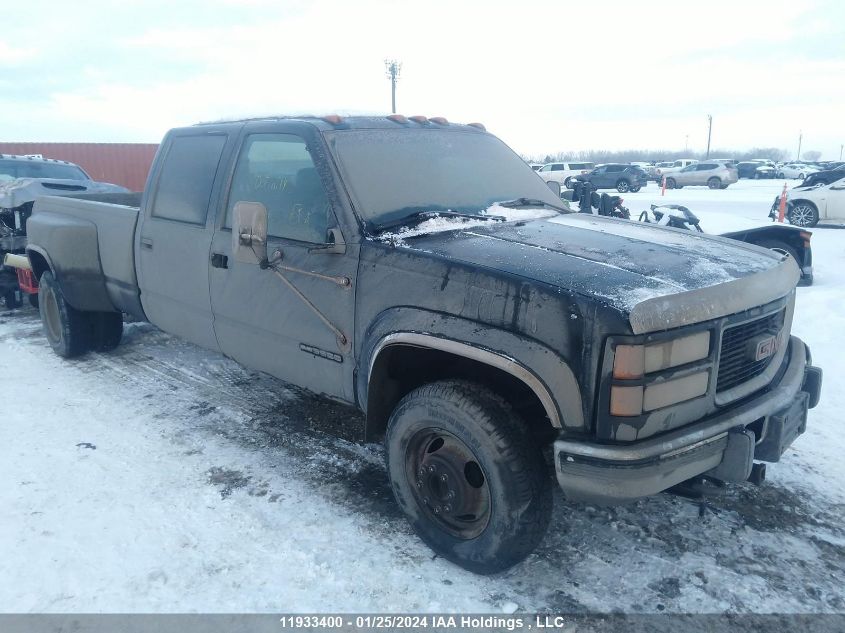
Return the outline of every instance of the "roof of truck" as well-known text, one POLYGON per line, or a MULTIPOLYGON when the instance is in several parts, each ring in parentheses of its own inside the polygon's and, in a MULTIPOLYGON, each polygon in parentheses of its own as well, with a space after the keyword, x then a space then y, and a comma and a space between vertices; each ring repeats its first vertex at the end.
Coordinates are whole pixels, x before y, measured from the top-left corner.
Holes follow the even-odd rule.
POLYGON ((475 122, 466 124, 453 123, 442 117, 406 116, 399 114, 379 116, 344 116, 333 114, 331 115, 276 115, 211 121, 198 123, 199 126, 243 123, 261 121, 300 121, 312 124, 322 130, 343 129, 375 129, 422 128, 487 131, 483 124, 475 122))
POLYGON ((67 161, 55 159, 45 158, 39 155, 38 156, 32 155, 26 155, 4 154, 0 153, 0 160, 10 160, 26 162, 34 162, 53 163, 78 166, 74 163, 67 161))

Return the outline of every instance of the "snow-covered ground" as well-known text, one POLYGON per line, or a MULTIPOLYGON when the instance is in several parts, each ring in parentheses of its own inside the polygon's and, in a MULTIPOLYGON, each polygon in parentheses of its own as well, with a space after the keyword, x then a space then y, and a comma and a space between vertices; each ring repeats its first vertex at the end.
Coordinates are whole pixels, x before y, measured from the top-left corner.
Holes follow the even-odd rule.
MULTIPOLYGON (((413 535, 391 499, 379 446, 359 444, 363 421, 355 411, 316 400, 274 380, 161 333, 148 324, 129 324, 124 343, 114 352, 64 362, 49 351, 33 309, 0 313, 0 354, 5 372, 0 392, 0 612, 113 612, 506 611, 605 612, 842 612, 845 608, 845 439, 842 355, 845 325, 845 230, 814 230, 815 286, 800 289, 794 331, 807 341, 826 376, 821 404, 811 412, 808 430, 778 464, 770 465, 768 481, 759 489, 747 484, 728 488, 701 516, 697 504, 666 494, 617 509, 567 504, 558 493, 552 528, 538 551, 522 564, 498 577, 476 577, 436 557, 413 535)), ((689 205, 709 232, 729 231, 744 222, 766 223, 768 207, 783 183, 744 181, 725 190, 686 188, 661 197, 655 185, 624 198, 634 213, 660 201, 689 205)))

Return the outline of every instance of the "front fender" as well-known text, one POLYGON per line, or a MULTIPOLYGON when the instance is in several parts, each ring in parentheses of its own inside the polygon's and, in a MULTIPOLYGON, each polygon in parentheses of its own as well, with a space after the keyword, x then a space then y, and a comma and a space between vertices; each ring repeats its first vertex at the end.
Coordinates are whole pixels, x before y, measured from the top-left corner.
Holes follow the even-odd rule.
POLYGON ((573 372, 566 361, 551 349, 529 338, 462 318, 410 307, 397 307, 381 312, 366 330, 356 373, 356 388, 357 398, 363 409, 367 409, 369 377, 379 353, 391 345, 400 344, 431 348, 463 356, 504 370, 527 384, 537 396, 554 426, 571 431, 584 431, 585 427, 580 388, 573 372))

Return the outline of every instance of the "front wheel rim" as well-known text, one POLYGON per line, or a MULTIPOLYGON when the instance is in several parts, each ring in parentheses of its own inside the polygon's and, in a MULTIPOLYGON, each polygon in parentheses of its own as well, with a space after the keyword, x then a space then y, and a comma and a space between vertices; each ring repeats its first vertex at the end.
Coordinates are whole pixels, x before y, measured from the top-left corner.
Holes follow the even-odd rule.
POLYGON ((802 206, 794 207, 791 214, 793 224, 800 226, 808 226, 812 223, 813 217, 812 209, 803 205, 802 206))
POLYGON ((628 187, 627 183, 623 182, 622 182, 617 185, 617 189, 620 193, 624 193, 628 191, 628 187))
POLYGON ((473 452, 465 443, 454 435, 441 429, 428 428, 416 432, 408 444, 406 456, 406 473, 417 505, 428 520, 452 536, 462 540, 476 538, 485 530, 489 522, 492 505, 488 479, 473 452))

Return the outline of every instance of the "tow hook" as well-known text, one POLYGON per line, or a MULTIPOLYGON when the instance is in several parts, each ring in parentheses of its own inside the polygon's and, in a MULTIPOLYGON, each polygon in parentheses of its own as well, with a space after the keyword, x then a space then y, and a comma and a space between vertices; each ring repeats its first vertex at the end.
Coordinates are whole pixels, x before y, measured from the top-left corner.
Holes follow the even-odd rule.
POLYGON ((766 478, 766 463, 754 463, 752 467, 751 472, 748 478, 748 481, 753 484, 758 486, 762 485, 766 478))

